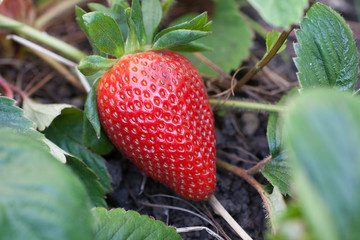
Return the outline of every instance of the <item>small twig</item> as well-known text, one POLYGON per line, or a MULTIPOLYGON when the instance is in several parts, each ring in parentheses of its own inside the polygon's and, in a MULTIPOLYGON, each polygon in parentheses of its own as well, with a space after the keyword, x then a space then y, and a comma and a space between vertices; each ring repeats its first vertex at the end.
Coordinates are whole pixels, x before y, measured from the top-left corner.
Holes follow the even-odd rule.
POLYGON ((261 161, 257 164, 251 168, 245 171, 249 174, 253 174, 255 173, 268 162, 272 159, 272 156, 271 155, 261 161))
POLYGON ((209 199, 209 203, 212 207, 213 208, 215 213, 221 216, 233 229, 243 240, 252 240, 252 239, 244 230, 233 218, 226 210, 222 205, 213 194, 209 199))
POLYGON ((224 240, 224 238, 223 238, 219 235, 210 229, 206 227, 202 226, 194 226, 190 227, 186 227, 180 228, 176 228, 176 231, 179 233, 184 233, 196 231, 200 231, 204 230, 210 234, 212 236, 219 240, 224 240))
POLYGON ((29 97, 38 90, 42 87, 50 80, 53 78, 54 74, 48 74, 48 75, 44 77, 44 78, 28 91, 26 93, 28 97, 29 97))

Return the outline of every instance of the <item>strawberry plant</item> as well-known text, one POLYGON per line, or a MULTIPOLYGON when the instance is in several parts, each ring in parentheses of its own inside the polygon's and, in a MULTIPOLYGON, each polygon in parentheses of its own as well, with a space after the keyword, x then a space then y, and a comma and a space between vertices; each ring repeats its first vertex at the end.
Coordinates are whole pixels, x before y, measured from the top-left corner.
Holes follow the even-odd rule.
MULTIPOLYGON (((360 141, 360 116, 358 112, 358 54, 352 32, 343 17, 327 5, 307 0, 289 0, 207 1, 206 12, 171 17, 182 3, 169 0, 113 0, 106 4, 92 3, 76 6, 83 1, 50 1, 0 0, 0 48, 12 62, 25 57, 29 48, 69 81, 65 92, 73 91, 73 104, 63 101, 45 104, 38 91, 54 74, 47 75, 37 85, 34 80, 22 84, 8 80, 14 71, 0 67, 0 188, 0 239, 187 239, 188 233, 202 231, 196 238, 244 239, 358 239, 360 226, 359 216, 360 152, 357 146, 360 141), (93 55, 86 54, 73 45, 42 32, 52 21, 70 9, 75 9, 76 22, 88 39, 93 55), (273 61, 294 63, 295 82, 285 80, 271 69, 273 61), (256 213, 266 215, 267 227, 250 225, 259 216, 252 216, 249 202, 254 202, 260 198, 265 209, 256 213), (255 149, 262 142, 249 137, 259 131, 268 142, 263 154, 255 149), (185 212, 185 227, 168 216, 170 211, 185 212), (125 179, 144 173, 142 183, 125 179), (259 41, 265 51, 258 57, 259 41), (289 61, 292 43, 295 57, 289 61), (161 214, 147 208, 164 210, 161 214), (264 132, 258 122, 262 118, 264 132), (251 40, 255 33, 260 40, 251 40), (24 6, 28 6, 28 13, 24 12, 24 6), (16 42, 27 47, 22 49, 16 42), (261 111, 258 115, 250 110, 261 111), (172 200, 164 203, 160 199, 172 200)), ((64 92, 53 87, 49 98, 57 99, 64 92)), ((23 72, 16 79, 27 78, 23 72)))

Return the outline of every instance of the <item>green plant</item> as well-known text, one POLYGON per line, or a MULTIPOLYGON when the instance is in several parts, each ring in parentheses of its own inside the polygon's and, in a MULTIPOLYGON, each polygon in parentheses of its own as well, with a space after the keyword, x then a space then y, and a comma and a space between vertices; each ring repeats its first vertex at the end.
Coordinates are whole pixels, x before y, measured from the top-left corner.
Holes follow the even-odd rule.
MULTIPOLYGON (((181 239, 180 230, 167 226, 161 222, 124 209, 108 210, 104 196, 111 192, 110 179, 105 163, 106 157, 114 148, 101 127, 97 112, 96 97, 97 79, 116 62, 112 56, 119 58, 123 55, 166 48, 184 53, 194 64, 206 79, 217 78, 220 85, 209 90, 217 92, 217 88, 227 90, 209 100, 211 105, 224 111, 231 111, 238 108, 268 111, 267 136, 270 155, 248 170, 216 158, 217 167, 230 171, 242 177, 256 189, 262 198, 270 223, 266 239, 356 239, 360 234, 360 195, 358 190, 360 186, 360 151, 357 146, 360 141, 360 116, 357 110, 359 104, 358 91, 354 88, 358 72, 358 56, 351 30, 341 16, 326 5, 305 0, 278 1, 252 0, 248 1, 271 27, 280 27, 284 29, 281 33, 273 30, 261 35, 266 39, 266 52, 256 64, 237 80, 243 59, 248 56, 251 43, 251 26, 259 33, 263 30, 236 10, 239 2, 233 0, 215 1, 212 29, 205 14, 181 17, 190 21, 177 28, 175 24, 156 35, 161 19, 166 13, 173 1, 143 0, 141 4, 135 0, 131 11, 127 2, 120 0, 114 0, 109 7, 98 4, 89 4, 89 8, 95 12, 87 13, 80 8, 75 8, 79 23, 90 38, 94 56, 85 57, 78 67, 88 76, 83 84, 89 91, 83 112, 68 104, 40 104, 31 99, 21 90, 0 77, 0 90, 6 95, 0 97, 0 237, 6 239, 50 239, 56 231, 56 239, 108 239, 111 235, 116 239, 143 238, 147 236, 152 239, 181 239), (295 57, 299 87, 285 93, 277 104, 272 104, 232 98, 232 94, 239 97, 241 91, 246 91, 245 84, 267 65, 274 56, 285 48, 284 44, 296 23, 300 23, 300 29, 296 31, 295 57), (266 177, 269 183, 266 187, 259 183, 255 174, 260 174, 266 177), (22 108, 17 107, 13 96, 21 96, 22 108), (184 50, 205 52, 190 54, 184 50), (230 71, 240 67, 232 77, 230 71), (205 38, 199 38, 208 35, 209 27, 212 34, 205 38), (148 228, 138 228, 139 224, 148 228)), ((40 32, 13 19, 0 15, 0 26, 39 41, 78 61, 85 55, 59 40, 53 41, 50 36, 42 38, 40 32)), ((251 238, 233 221, 215 198, 209 198, 215 212, 223 215, 243 239, 251 238)))

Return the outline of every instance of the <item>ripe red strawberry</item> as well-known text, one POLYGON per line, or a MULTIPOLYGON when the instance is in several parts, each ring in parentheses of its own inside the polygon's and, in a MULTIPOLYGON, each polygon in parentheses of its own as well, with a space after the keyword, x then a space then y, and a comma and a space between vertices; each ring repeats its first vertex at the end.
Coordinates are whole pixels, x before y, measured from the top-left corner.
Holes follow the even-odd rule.
POLYGON ((215 161, 215 133, 213 116, 204 84, 197 70, 190 61, 180 54, 167 50, 149 51, 136 54, 123 56, 110 70, 105 73, 99 82, 97 96, 97 106, 101 124, 114 145, 145 173, 154 179, 168 185, 183 197, 194 200, 205 200, 213 194, 216 182, 215 161))

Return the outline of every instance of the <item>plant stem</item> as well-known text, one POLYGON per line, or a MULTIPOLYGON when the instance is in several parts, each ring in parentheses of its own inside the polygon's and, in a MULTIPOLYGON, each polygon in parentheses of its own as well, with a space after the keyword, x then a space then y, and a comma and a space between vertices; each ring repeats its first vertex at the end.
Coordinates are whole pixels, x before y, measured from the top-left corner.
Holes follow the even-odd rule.
POLYGON ((257 110, 263 111, 274 112, 285 112, 287 109, 287 107, 282 105, 267 104, 254 102, 247 101, 233 100, 227 100, 223 102, 220 101, 222 100, 216 99, 209 99, 210 104, 213 105, 221 105, 226 107, 235 108, 241 108, 257 110))
POLYGON ((253 240, 233 218, 226 210, 222 205, 216 198, 213 194, 209 199, 209 203, 212 207, 214 209, 215 213, 221 216, 233 229, 243 240, 253 240))
POLYGON ((1 75, 0 76, 0 87, 3 88, 4 92, 5 90, 5 96, 9 98, 12 98, 12 100, 14 96, 12 91, 10 87, 8 86, 7 82, 3 79, 1 75))
POLYGON ((77 61, 81 61, 80 60, 87 55, 75 47, 74 47, 58 39, 29 26, 25 24, 12 19, 0 14, 0 25, 11 29, 20 34, 23 34, 50 47, 77 61))
POLYGON ((245 171, 249 174, 253 174, 256 173, 259 169, 272 159, 272 156, 271 155, 269 156, 256 164, 256 165, 251 168, 245 171))
POLYGON ((254 187, 260 195, 264 203, 265 207, 270 219, 271 223, 273 223, 273 215, 270 208, 269 195, 264 189, 261 184, 257 181, 251 176, 249 175, 247 171, 238 167, 225 162, 219 159, 216 159, 216 164, 217 166, 229 171, 241 177, 254 187))
POLYGON ((246 83, 270 61, 276 54, 283 44, 294 27, 294 25, 292 25, 288 31, 283 31, 279 37, 276 42, 270 50, 270 51, 266 53, 260 61, 246 74, 240 79, 234 87, 233 90, 236 91, 246 83))

